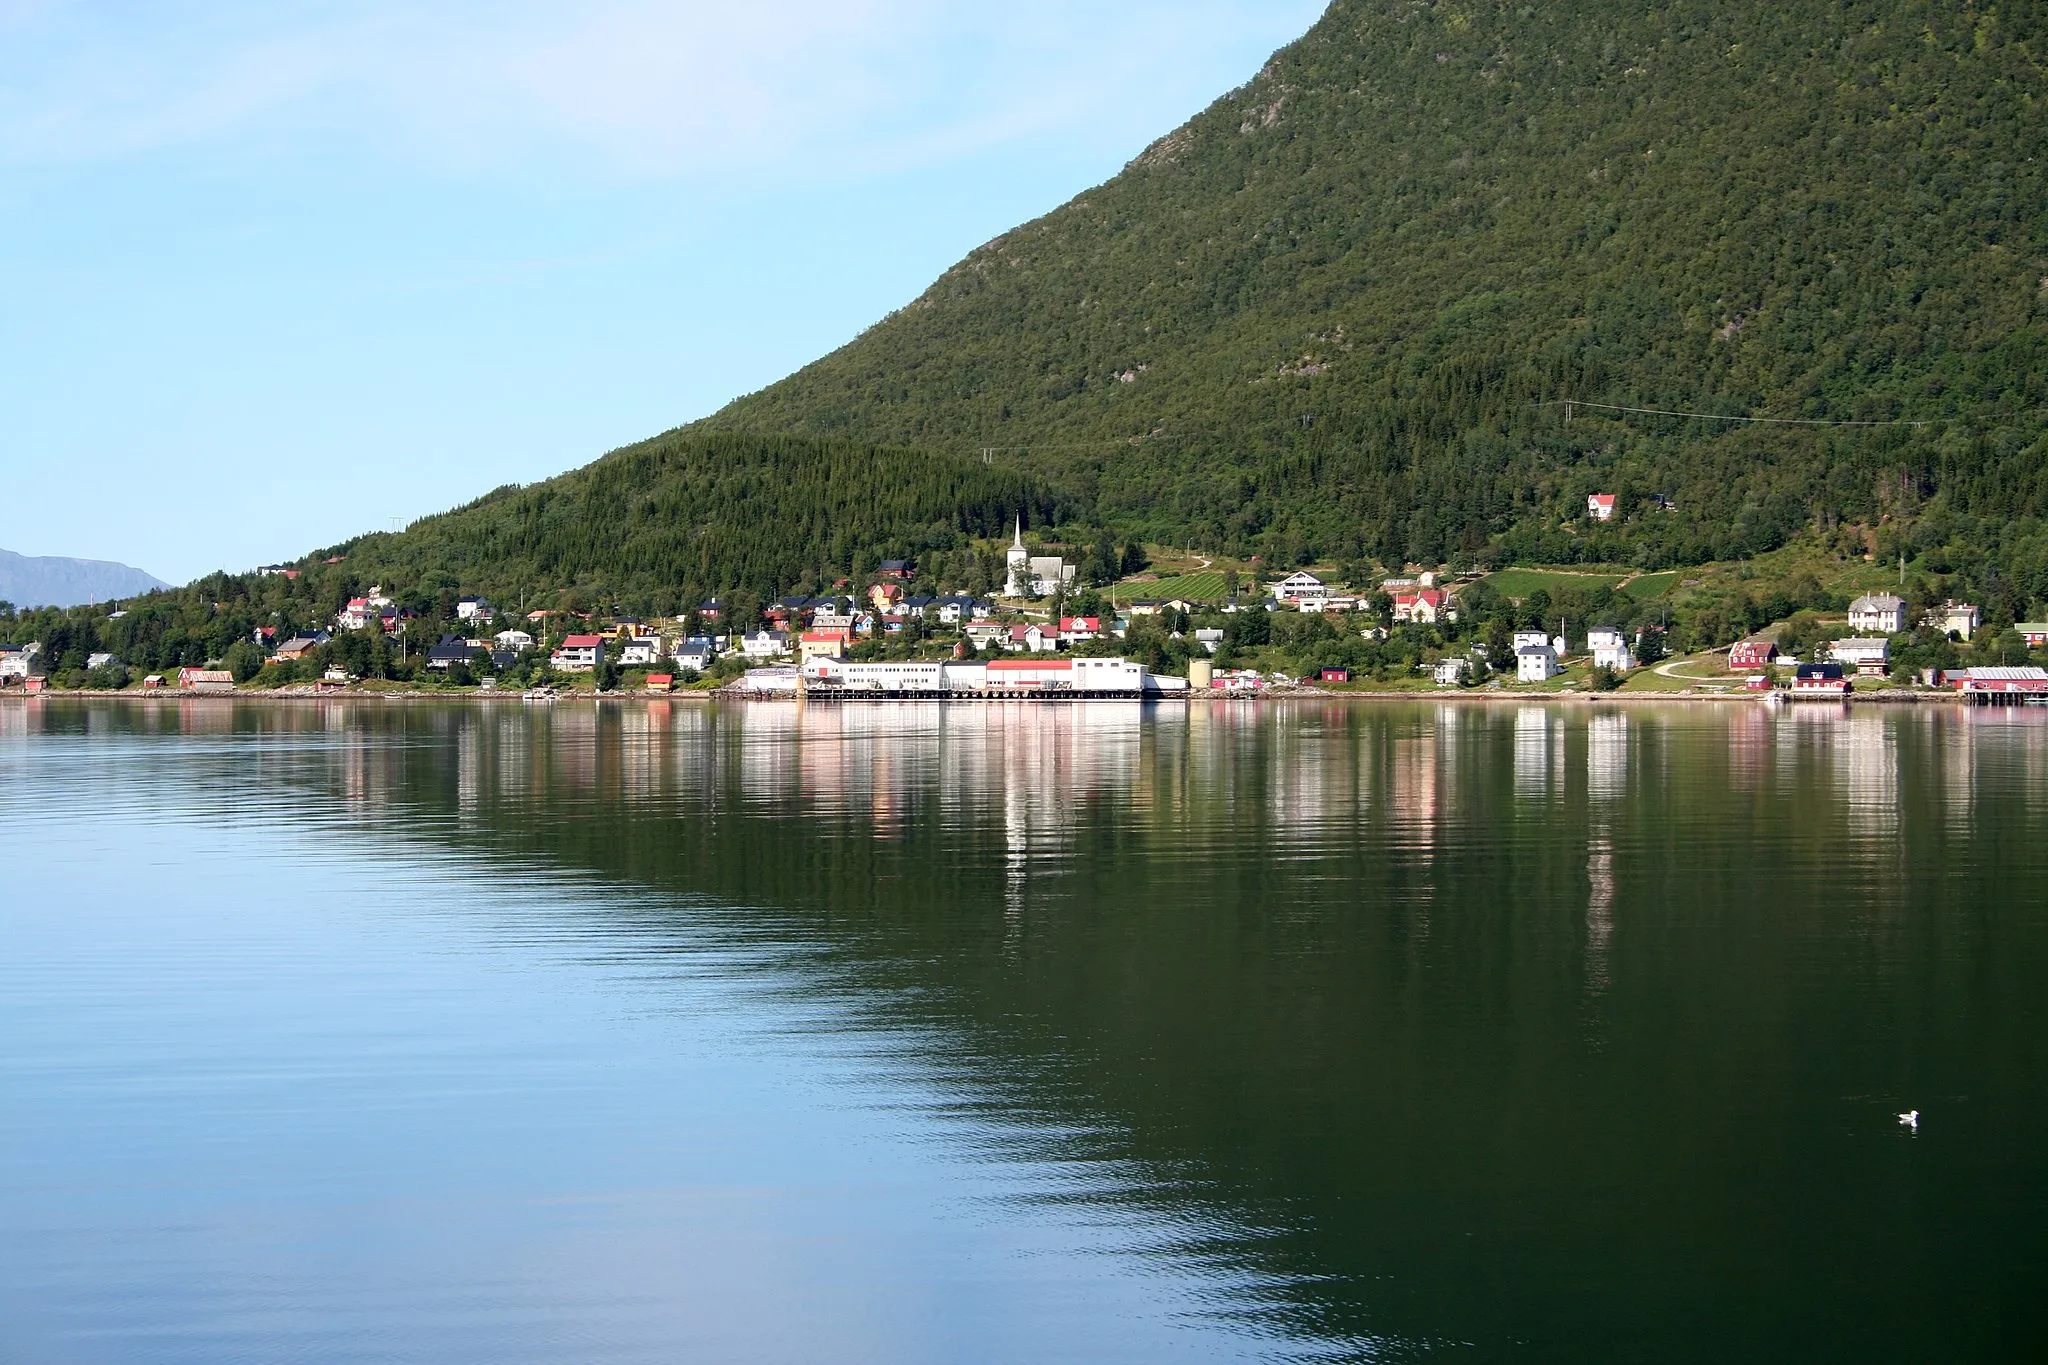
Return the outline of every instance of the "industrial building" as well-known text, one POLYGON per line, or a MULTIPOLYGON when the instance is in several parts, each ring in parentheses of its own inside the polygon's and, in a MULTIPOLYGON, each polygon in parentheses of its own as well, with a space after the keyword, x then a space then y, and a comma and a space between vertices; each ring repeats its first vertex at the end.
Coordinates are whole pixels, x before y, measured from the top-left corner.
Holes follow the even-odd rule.
POLYGON ((1152 675, 1144 665, 1120 658, 1090 657, 867 662, 820 657, 807 660, 798 668, 752 669, 745 677, 745 689, 753 693, 795 695, 799 691, 813 699, 924 699, 951 700, 1144 698, 1188 695, 1187 679, 1152 675))

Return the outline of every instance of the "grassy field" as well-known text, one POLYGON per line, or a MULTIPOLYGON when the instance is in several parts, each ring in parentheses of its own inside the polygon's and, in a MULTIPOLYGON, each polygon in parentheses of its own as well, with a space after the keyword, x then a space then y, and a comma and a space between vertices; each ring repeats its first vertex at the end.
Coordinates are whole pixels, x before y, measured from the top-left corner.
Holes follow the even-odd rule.
POLYGON ((1642 575, 1629 582, 1623 591, 1626 595, 1637 600, 1649 600, 1666 595, 1681 582, 1680 572, 1674 570, 1642 575))
POLYGON ((1117 584, 1114 590, 1116 599, 1122 603, 1137 599, 1159 599, 1180 598, 1192 601, 1220 601, 1226 597, 1226 575, 1218 570, 1161 578, 1155 581, 1125 582, 1117 584))
POLYGON ((1555 594, 1560 589, 1588 589, 1603 585, 1611 587, 1622 582, 1628 575, 1628 571, 1571 571, 1513 567, 1496 571, 1484 580, 1506 597, 1520 602, 1538 589, 1555 594))

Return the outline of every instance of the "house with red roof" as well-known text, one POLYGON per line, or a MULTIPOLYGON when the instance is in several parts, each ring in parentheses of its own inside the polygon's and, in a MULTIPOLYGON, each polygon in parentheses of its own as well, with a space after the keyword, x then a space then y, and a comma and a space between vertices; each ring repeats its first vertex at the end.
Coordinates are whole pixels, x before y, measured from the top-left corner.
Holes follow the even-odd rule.
POLYGON ((1779 651, 1774 639, 1752 639, 1738 642, 1730 647, 1728 659, 1728 671, 1748 673, 1768 670, 1778 661, 1779 651))
POLYGON ((595 634, 573 634, 566 637, 560 646, 551 654, 550 663, 555 670, 565 672, 592 672, 603 662, 605 637, 595 634))
POLYGON ((1447 589, 1419 588, 1413 591, 1401 593, 1393 598, 1393 616, 1396 623, 1435 624, 1440 621, 1455 620, 1455 612, 1447 589))

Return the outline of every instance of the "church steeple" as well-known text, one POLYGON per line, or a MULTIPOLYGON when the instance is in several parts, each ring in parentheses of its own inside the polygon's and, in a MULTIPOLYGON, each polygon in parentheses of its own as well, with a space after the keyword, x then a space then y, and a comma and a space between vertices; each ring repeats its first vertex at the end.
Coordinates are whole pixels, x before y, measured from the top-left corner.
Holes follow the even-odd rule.
POLYGON ((1021 514, 1016 519, 1015 534, 1013 544, 1006 553, 1007 571, 1004 595, 1014 597, 1029 596, 1032 585, 1029 569, 1029 552, 1022 542, 1021 529, 1021 514))

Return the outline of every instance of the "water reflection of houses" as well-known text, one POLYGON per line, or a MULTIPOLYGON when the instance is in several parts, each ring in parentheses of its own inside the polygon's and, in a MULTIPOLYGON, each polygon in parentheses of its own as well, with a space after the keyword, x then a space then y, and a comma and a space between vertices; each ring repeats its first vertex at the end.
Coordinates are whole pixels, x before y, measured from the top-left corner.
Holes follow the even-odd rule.
MULTIPOLYGON (((1457 737, 1454 707, 1438 707, 1430 721, 1415 732, 1400 734, 1390 742, 1385 813, 1390 850, 1403 851, 1414 864, 1427 865, 1433 857, 1442 819, 1443 774, 1455 766, 1445 747, 1455 748, 1457 737)), ((1355 794, 1356 804, 1362 808, 1372 801, 1369 789, 1355 794)))
POLYGON ((1617 711, 1604 711, 1591 716, 1587 728, 1587 795, 1593 801, 1611 801, 1620 799, 1627 792, 1630 732, 1628 715, 1617 711))
POLYGON ((1879 711, 1857 711, 1838 718, 1833 734, 1832 759, 1838 788, 1844 800, 1850 832, 1873 847, 1896 848, 1900 824, 1897 739, 1891 717, 1879 711))
POLYGON ((1517 798, 1538 799, 1549 796, 1551 783, 1551 738, 1552 718, 1547 707, 1532 705, 1519 708, 1515 713, 1513 758, 1514 790, 1517 798))
MULTIPOLYGON (((1327 836, 1329 824, 1344 807, 1332 782, 1343 781, 1333 771, 1333 750, 1353 757, 1356 751, 1336 741, 1338 736, 1350 736, 1348 705, 1333 703, 1311 709, 1303 709, 1288 718, 1295 723, 1275 727, 1269 737, 1275 759, 1267 774, 1272 838, 1281 846, 1304 847, 1320 844, 1327 836)), ((1346 765, 1354 782, 1362 761, 1346 765)), ((1348 810, 1354 813, 1358 807, 1354 798, 1348 810)))
POLYGON ((1726 716, 1729 762, 1729 780, 1732 789, 1747 792, 1760 791, 1769 767, 1772 750, 1773 713, 1761 706, 1752 705, 1731 708, 1726 716))

